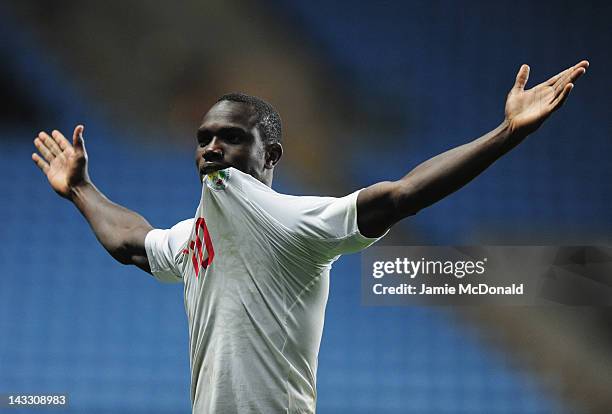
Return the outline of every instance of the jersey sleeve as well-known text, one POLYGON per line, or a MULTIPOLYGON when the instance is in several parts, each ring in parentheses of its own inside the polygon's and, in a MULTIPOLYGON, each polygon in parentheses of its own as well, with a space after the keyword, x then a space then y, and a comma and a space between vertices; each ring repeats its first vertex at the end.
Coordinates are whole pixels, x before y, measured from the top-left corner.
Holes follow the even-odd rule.
POLYGON ((315 200, 302 211, 299 227, 299 232, 305 236, 311 243, 311 248, 317 250, 319 254, 332 258, 342 254, 358 252, 366 248, 379 240, 386 235, 388 231, 379 237, 372 238, 362 235, 357 225, 357 198, 361 190, 358 190, 346 196, 338 198, 330 197, 322 197, 315 200))
POLYGON ((177 259, 188 240, 192 229, 193 219, 189 219, 180 222, 169 229, 153 229, 145 236, 145 248, 151 272, 155 278, 162 282, 170 283, 182 281, 182 276, 177 263, 177 259))

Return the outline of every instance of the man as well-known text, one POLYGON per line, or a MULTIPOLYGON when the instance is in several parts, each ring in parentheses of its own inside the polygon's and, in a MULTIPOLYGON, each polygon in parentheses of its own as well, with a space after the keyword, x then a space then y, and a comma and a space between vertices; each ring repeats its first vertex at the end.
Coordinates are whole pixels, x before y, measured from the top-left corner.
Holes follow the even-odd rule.
POLYGON ((134 264, 163 281, 184 283, 185 304, 189 325, 192 405, 194 413, 311 413, 315 411, 317 357, 321 338, 331 265, 341 254, 362 250, 383 236, 394 223, 432 204, 463 186, 538 128, 547 117, 564 103, 576 80, 587 71, 588 61, 582 61, 535 87, 525 91, 530 67, 521 66, 506 102, 504 121, 496 128, 478 139, 428 160, 398 181, 381 182, 341 198, 323 197, 299 197, 280 194, 271 189, 274 168, 282 154, 280 117, 270 105, 257 98, 240 94, 224 95, 205 115, 197 133, 196 163, 202 183, 201 201, 193 218, 182 221, 167 230, 155 229, 140 215, 111 202, 94 186, 88 175, 87 157, 80 124, 74 130, 72 144, 59 132, 40 133, 34 142, 41 155, 33 154, 32 159, 46 175, 52 188, 61 196, 73 202, 90 224, 99 241, 115 259, 124 264, 134 264))

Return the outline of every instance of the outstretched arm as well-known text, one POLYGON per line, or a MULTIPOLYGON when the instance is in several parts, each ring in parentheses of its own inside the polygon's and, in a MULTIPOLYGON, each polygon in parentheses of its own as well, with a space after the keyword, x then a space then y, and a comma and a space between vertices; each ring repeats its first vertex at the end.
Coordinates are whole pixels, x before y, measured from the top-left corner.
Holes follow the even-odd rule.
POLYGON ((529 90, 524 90, 529 74, 529 66, 523 64, 518 72, 514 86, 507 96, 504 121, 496 128, 478 139, 443 153, 422 163, 400 180, 393 182, 381 182, 364 189, 359 195, 357 202, 358 220, 359 229, 364 236, 375 237, 380 236, 390 227, 403 218, 415 214, 422 209, 436 202, 464 186, 499 158, 517 145, 533 132, 556 110, 563 105, 573 87, 576 80, 585 73, 589 63, 582 61, 529 90))
POLYGON ((90 180, 87 167, 88 158, 82 134, 84 127, 80 125, 74 129, 72 145, 59 131, 53 131, 51 136, 44 132, 40 132, 34 143, 42 157, 37 153, 32 154, 32 159, 45 174, 52 188, 61 196, 73 202, 88 222, 99 241, 104 247, 115 259, 124 264, 133 264, 146 271, 150 272, 144 244, 145 236, 153 228, 143 217, 138 214, 112 202, 101 193, 90 180))

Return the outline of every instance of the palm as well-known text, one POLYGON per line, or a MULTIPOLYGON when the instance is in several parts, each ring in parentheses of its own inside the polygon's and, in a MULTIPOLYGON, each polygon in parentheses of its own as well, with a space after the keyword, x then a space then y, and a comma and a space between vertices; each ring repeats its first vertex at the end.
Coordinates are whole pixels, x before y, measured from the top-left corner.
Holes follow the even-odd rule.
POLYGON ((60 132, 54 131, 51 136, 43 132, 41 132, 34 142, 44 159, 37 154, 33 154, 32 158, 38 166, 45 174, 52 188, 60 195, 67 198, 70 196, 71 189, 88 180, 87 165, 87 154, 84 147, 82 136, 83 126, 77 126, 74 133, 72 146, 68 141, 60 132))
POLYGON ((84 160, 76 154, 73 148, 68 148, 59 155, 54 158, 47 173, 47 179, 54 190, 60 194, 66 194, 69 192, 71 183, 79 174, 79 166, 82 166, 84 160))
POLYGON ((529 74, 529 69, 528 65, 523 65, 517 75, 516 83, 508 95, 505 108, 505 116, 510 126, 511 131, 526 135, 536 130, 548 116, 564 103, 576 80, 585 72, 589 64, 586 60, 563 71, 544 82, 528 90, 524 90, 529 74))

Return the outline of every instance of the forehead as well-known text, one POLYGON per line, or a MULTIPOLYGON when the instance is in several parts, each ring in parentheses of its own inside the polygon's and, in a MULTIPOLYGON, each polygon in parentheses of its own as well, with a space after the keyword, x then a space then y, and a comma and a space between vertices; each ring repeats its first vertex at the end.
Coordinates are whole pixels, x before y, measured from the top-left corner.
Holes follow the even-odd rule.
POLYGON ((240 102, 226 101, 222 101, 215 104, 204 116, 199 129, 216 129, 225 126, 238 126, 248 130, 252 129, 256 125, 257 115, 250 105, 240 102))

